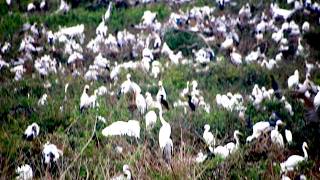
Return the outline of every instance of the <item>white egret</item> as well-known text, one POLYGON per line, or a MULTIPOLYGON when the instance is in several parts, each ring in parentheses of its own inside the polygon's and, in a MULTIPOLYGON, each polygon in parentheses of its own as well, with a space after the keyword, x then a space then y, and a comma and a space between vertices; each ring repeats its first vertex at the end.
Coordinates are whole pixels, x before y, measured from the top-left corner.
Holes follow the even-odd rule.
POLYGON ((302 148, 304 155, 305 156, 296 155, 292 155, 285 161, 281 163, 280 162, 281 172, 293 171, 296 166, 303 161, 306 161, 308 159, 308 155, 306 149, 307 147, 308 149, 308 146, 306 142, 303 142, 302 148))

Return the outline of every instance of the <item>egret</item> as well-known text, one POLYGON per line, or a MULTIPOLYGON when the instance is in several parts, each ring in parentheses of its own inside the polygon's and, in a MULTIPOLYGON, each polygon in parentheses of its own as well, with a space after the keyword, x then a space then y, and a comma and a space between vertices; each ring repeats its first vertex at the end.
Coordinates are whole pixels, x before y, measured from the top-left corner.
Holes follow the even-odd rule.
POLYGON ((236 151, 239 147, 240 143, 238 135, 242 135, 242 133, 241 133, 237 130, 235 130, 233 136, 236 141, 236 143, 230 142, 225 145, 227 149, 228 149, 230 154, 236 151))
POLYGON ((139 92, 140 93, 135 92, 136 96, 135 100, 137 108, 142 116, 146 111, 147 107, 147 105, 146 101, 143 95, 139 92))
POLYGON ((116 176, 110 179, 113 180, 131 180, 132 176, 131 178, 131 173, 129 165, 125 164, 124 166, 123 164, 123 174, 116 176))
POLYGON ((284 123, 280 120, 279 119, 276 123, 275 130, 274 128, 271 132, 270 138, 271 136, 271 141, 276 144, 280 146, 280 147, 284 147, 284 144, 283 137, 279 131, 278 130, 278 126, 283 124, 284 123))
POLYGON ((107 137, 110 136, 122 135, 126 135, 131 137, 140 138, 140 128, 139 121, 135 120, 130 120, 127 122, 123 121, 119 121, 113 122, 113 123, 102 130, 102 134, 107 137))
POLYGON ((161 95, 163 95, 163 99, 166 100, 167 98, 166 92, 163 86, 163 85, 162 81, 159 81, 158 83, 159 89, 157 93, 157 94, 156 98, 159 103, 161 99, 161 95))
POLYGON ((39 135, 40 128, 37 123, 31 123, 33 124, 29 125, 25 131, 23 136, 28 140, 32 140, 33 139, 39 135))
POLYGON ((32 180, 33 178, 33 171, 31 167, 29 166, 31 165, 26 164, 24 165, 23 165, 19 167, 16 169, 16 173, 19 174, 16 178, 18 180, 32 180))
POLYGON ((299 71, 297 70, 295 70, 294 74, 289 77, 287 81, 288 85, 288 87, 290 90, 293 86, 298 85, 299 81, 299 71))
POLYGON ((285 161, 281 163, 280 162, 281 172, 293 171, 296 166, 300 163, 307 160, 308 159, 308 155, 306 149, 307 147, 308 149, 308 146, 306 142, 303 142, 302 148, 304 155, 305 156, 296 155, 292 155, 285 161))
POLYGON ((155 111, 151 110, 153 111, 149 111, 145 116, 146 129, 149 130, 155 125, 157 118, 157 113, 156 115, 155 111))
POLYGON ((203 154, 201 150, 197 155, 196 159, 195 157, 195 162, 197 163, 201 163, 205 161, 208 156, 207 154, 203 154))
POLYGON ((171 156, 173 152, 173 144, 171 138, 170 139, 171 133, 171 127, 169 123, 165 121, 162 115, 162 109, 160 109, 159 112, 159 118, 161 122, 162 125, 159 131, 159 144, 161 151, 163 155, 164 160, 165 158, 166 163, 169 163, 171 159, 171 156))
POLYGON ((207 146, 208 146, 210 151, 212 151, 212 147, 215 147, 215 139, 213 135, 209 130, 210 130, 210 126, 211 125, 207 124, 204 126, 204 130, 203 137, 207 146))
POLYGON ((289 145, 292 143, 292 134, 290 130, 286 129, 285 130, 285 136, 287 141, 289 145))
POLYGON ((48 164, 52 162, 56 162, 59 158, 59 157, 63 155, 63 153, 59 148, 58 150, 57 146, 48 142, 45 144, 44 144, 42 153, 44 162, 46 164, 48 164))

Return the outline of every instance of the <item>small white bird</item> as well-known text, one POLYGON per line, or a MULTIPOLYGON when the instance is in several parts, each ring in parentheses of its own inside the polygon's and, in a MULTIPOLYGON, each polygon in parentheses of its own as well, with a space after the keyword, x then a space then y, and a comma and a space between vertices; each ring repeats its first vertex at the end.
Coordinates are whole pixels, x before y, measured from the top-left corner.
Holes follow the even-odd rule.
POLYGON ((279 119, 276 123, 275 130, 274 128, 271 132, 270 138, 271 136, 271 141, 275 144, 279 145, 282 149, 284 147, 284 143, 283 138, 281 134, 278 130, 278 126, 283 124, 284 123, 280 120, 279 119))
POLYGON ((214 150, 211 148, 214 147, 215 147, 215 139, 213 135, 209 130, 210 130, 210 126, 211 125, 207 124, 204 126, 204 130, 203 137, 207 146, 209 147, 210 151, 214 150))
POLYGON ((89 106, 89 102, 88 104, 89 99, 89 95, 87 94, 89 89, 89 85, 85 85, 83 92, 80 99, 80 111, 83 112, 83 110, 89 106))
POLYGON ((289 145, 292 143, 292 134, 290 130, 286 129, 285 130, 285 136, 287 141, 289 145))
POLYGON ((38 101, 38 105, 41 106, 45 105, 47 101, 47 94, 46 93, 44 94, 43 95, 38 101))
POLYGON ((48 141, 46 144, 44 144, 42 153, 43 157, 44 163, 48 164, 52 162, 56 162, 59 158, 59 157, 63 155, 63 152, 59 149, 58 149, 56 145, 52 144, 51 145, 48 141))
POLYGON ((229 151, 226 146, 224 146, 220 145, 220 146, 215 147, 213 153, 217 156, 222 156, 220 157, 224 158, 228 157, 229 153, 229 151))
POLYGON ((33 124, 29 125, 25 131, 23 136, 28 140, 32 140, 33 139, 39 135, 40 128, 37 123, 31 123, 33 124))
POLYGON ((156 122, 157 118, 157 113, 156 115, 155 111, 152 110, 148 112, 145 116, 146 129, 148 130, 152 129, 156 122))
POLYGON ((158 84, 159 88, 156 98, 159 103, 161 99, 161 95, 163 95, 163 99, 166 100, 166 96, 167 97, 165 89, 164 89, 162 81, 159 81, 158 84))
POLYGON ((239 138, 238 135, 242 135, 242 133, 241 133, 237 130, 235 130, 233 136, 236 142, 237 143, 231 142, 230 142, 225 145, 228 150, 229 150, 229 154, 233 153, 239 148, 240 144, 239 138))
POLYGON ((315 108, 318 108, 320 104, 320 91, 319 90, 320 88, 318 87, 317 86, 318 92, 314 98, 313 105, 314 103, 315 108))
POLYGON ((308 155, 306 149, 307 147, 308 149, 308 146, 306 142, 304 142, 302 146, 302 151, 303 149, 304 156, 296 155, 292 155, 285 161, 281 163, 280 162, 281 172, 293 171, 294 169, 299 163, 308 159, 308 155))
POLYGON ((131 173, 129 165, 125 164, 124 166, 123 164, 123 174, 116 176, 111 178, 111 180, 131 180, 132 176, 131 178, 131 173))
POLYGON ((237 53, 235 48, 234 46, 233 51, 230 55, 231 59, 231 62, 235 64, 235 65, 239 65, 242 64, 242 58, 241 54, 237 53))
POLYGON ((146 111, 147 109, 147 104, 145 99, 143 95, 140 93, 136 93, 136 97, 135 99, 137 108, 139 111, 142 116, 146 111))
POLYGON ((18 180, 32 180, 33 178, 33 171, 31 167, 29 166, 31 165, 26 164, 24 165, 23 165, 17 168, 16 171, 16 173, 19 175, 15 178, 18 180))
POLYGON ((287 81, 288 85, 289 90, 290 89, 294 86, 299 84, 299 71, 297 70, 295 70, 294 74, 289 77, 287 81))
POLYGON ((208 156, 207 154, 203 154, 201 150, 197 155, 196 159, 195 157, 195 162, 197 163, 201 163, 205 161, 208 156))

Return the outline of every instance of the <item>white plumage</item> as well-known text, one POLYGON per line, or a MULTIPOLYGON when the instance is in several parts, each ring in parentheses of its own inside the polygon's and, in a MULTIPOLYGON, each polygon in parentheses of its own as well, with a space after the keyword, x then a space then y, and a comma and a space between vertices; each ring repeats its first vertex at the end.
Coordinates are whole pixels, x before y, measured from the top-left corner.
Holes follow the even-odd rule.
POLYGON ((285 161, 281 163, 280 162, 281 172, 293 171, 299 163, 308 159, 308 155, 306 149, 307 147, 308 149, 308 146, 306 142, 304 142, 302 146, 302 151, 303 149, 304 156, 296 155, 292 155, 285 161))
POLYGON ((45 104, 47 101, 47 94, 46 93, 44 94, 43 95, 38 101, 38 105, 41 106, 45 105, 45 104))
POLYGON ((166 100, 167 94, 166 96, 166 92, 163 86, 162 81, 159 81, 158 84, 159 88, 156 98, 159 103, 161 99, 161 95, 163 95, 163 99, 166 100))
POLYGON ((279 119, 276 123, 275 130, 274 128, 271 132, 270 138, 271 136, 271 141, 275 144, 276 144, 283 148, 284 146, 283 136, 281 134, 278 130, 278 126, 284 123, 280 120, 279 119))
POLYGON ((130 170, 129 165, 125 164, 124 166, 123 164, 123 174, 116 176, 111 178, 111 180, 131 180, 131 174, 130 170))
POLYGON ((31 167, 29 166, 31 165, 26 164, 24 165, 23 165, 17 168, 16 171, 16 173, 19 175, 15 178, 18 180, 32 180, 33 178, 33 171, 31 167))
POLYGON ((106 21, 110 18, 111 14, 112 6, 112 1, 110 1, 108 7, 108 8, 104 16, 104 21, 106 21))
POLYGON ((209 148, 213 146, 214 148, 215 144, 215 139, 213 135, 209 130, 210 130, 210 126, 211 125, 207 124, 204 126, 204 130, 203 137, 207 146, 209 146, 209 148))
POLYGON ((120 135, 118 136, 125 135, 126 135, 130 137, 140 138, 140 128, 139 121, 135 120, 130 120, 127 122, 123 121, 119 121, 113 122, 113 123, 102 130, 102 134, 105 136, 115 136, 120 135))
POLYGON ((166 162, 169 163, 171 159, 171 156, 173 152, 173 143, 171 137, 170 139, 171 133, 171 128, 170 124, 165 121, 162 115, 162 109, 159 109, 159 118, 161 122, 162 125, 159 131, 159 146, 166 162))
POLYGON ((63 155, 63 152, 59 149, 58 149, 56 145, 52 144, 51 145, 48 141, 43 147, 43 151, 42 152, 43 158, 45 163, 48 164, 53 161, 54 162, 56 162, 59 158, 59 157, 63 155))
POLYGON ((139 93, 136 93, 136 98, 135 98, 137 109, 139 110, 140 114, 144 114, 146 112, 147 108, 147 104, 145 99, 143 95, 139 93))
MULTIPOLYGON (((319 91, 318 92, 314 98, 314 99, 313 103, 316 108, 318 108, 320 104, 320 91, 319 91)), ((319 87, 318 89, 319 90, 319 87)))
POLYGON ((28 126, 24 133, 24 136, 27 138, 25 139, 31 140, 38 136, 40 131, 40 128, 37 123, 32 123, 32 124, 28 126))
POLYGON ((208 156, 207 154, 203 154, 201 150, 197 155, 196 159, 195 157, 195 162, 197 163, 201 163, 205 161, 208 156))
POLYGON ((289 89, 298 84, 299 84, 299 71, 297 70, 295 70, 294 74, 289 77, 287 81, 288 85, 288 87, 289 89))
POLYGON ((153 111, 149 111, 145 116, 146 129, 149 130, 155 125, 157 118, 157 113, 156 115, 155 111, 151 110, 153 111))
POLYGON ((285 136, 288 143, 289 144, 293 143, 292 142, 292 134, 290 130, 286 129, 285 130, 285 136))

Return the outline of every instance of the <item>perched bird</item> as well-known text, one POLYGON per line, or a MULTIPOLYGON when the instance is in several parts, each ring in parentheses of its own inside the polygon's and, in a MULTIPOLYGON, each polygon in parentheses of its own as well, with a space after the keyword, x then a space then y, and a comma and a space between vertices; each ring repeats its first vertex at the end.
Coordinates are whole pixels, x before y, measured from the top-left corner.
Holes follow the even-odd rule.
POLYGON ((40 128, 37 123, 32 123, 32 124, 28 126, 24 133, 23 137, 27 139, 27 140, 31 140, 38 136, 39 134, 40 128))
POLYGON ((242 135, 243 134, 238 131, 240 130, 235 130, 233 136, 236 142, 237 143, 231 142, 230 142, 225 145, 228 150, 229 150, 229 154, 233 153, 234 152, 239 148, 240 144, 239 138, 238 135, 242 135))
POLYGON ((164 95, 161 95, 160 102, 168 111, 170 109, 169 106, 168 102, 164 99, 164 95))
POLYGON ((270 138, 271 136, 271 141, 276 144, 280 146, 280 147, 284 147, 284 143, 283 138, 281 134, 278 130, 278 126, 283 124, 284 123, 280 120, 279 119, 276 123, 275 130, 274 128, 271 132, 270 138))
POLYGON ((53 162, 56 162, 59 158, 59 157, 63 155, 63 153, 59 148, 58 150, 57 146, 48 142, 43 146, 42 156, 43 154, 43 159, 45 164, 49 164, 53 162))
POLYGON ((84 90, 83 88, 83 92, 80 99, 80 110, 82 114, 83 110, 89 106, 88 101, 89 97, 88 93, 87 95, 89 89, 89 85, 85 85, 84 90))
POLYGON ((294 74, 289 77, 287 81, 288 85, 289 90, 290 89, 296 85, 300 84, 299 83, 299 71, 297 70, 295 70, 294 74))
POLYGON ((19 175, 15 178, 18 180, 32 180, 33 178, 33 171, 31 167, 29 166, 31 165, 26 164, 24 165, 23 165, 17 168, 16 171, 16 173, 19 175))
POLYGON ((126 135, 130 137, 134 137, 138 139, 140 138, 140 126, 139 121, 135 120, 129 120, 128 122, 122 121, 118 121, 114 122, 102 130, 102 135, 103 135, 107 137, 109 136, 126 135))
POLYGON ((293 171, 294 169, 300 162, 305 161, 308 159, 308 155, 306 149, 307 147, 308 149, 308 146, 306 142, 303 142, 302 148, 304 155, 305 156, 296 155, 292 155, 285 161, 281 163, 280 162, 281 172, 293 171))
POLYGON ((173 145, 171 137, 170 139, 171 133, 171 127, 169 123, 165 121, 162 115, 162 109, 160 109, 159 112, 159 118, 161 122, 162 125, 159 131, 159 143, 160 149, 163 155, 163 157, 166 162, 166 163, 170 163, 171 158, 173 151, 173 145))
POLYGON ((162 95, 164 100, 167 100, 167 97, 166 92, 163 86, 162 81, 159 81, 158 83, 159 89, 156 96, 157 101, 160 102, 161 98, 161 94, 162 95))
POLYGON ((148 112, 145 116, 146 129, 149 130, 155 125, 157 118, 157 113, 156 115, 155 111, 152 110, 148 112))
POLYGON ((215 139, 213 135, 209 130, 210 130, 210 126, 211 125, 207 124, 204 126, 204 130, 203 137, 207 146, 208 146, 210 151, 212 152, 213 151, 212 147, 215 147, 215 139))
POLYGON ((192 101, 192 96, 190 95, 188 95, 188 104, 191 110, 194 111, 195 111, 196 107, 194 103, 192 101))
POLYGON ((290 130, 286 129, 285 130, 285 136, 287 141, 289 145, 292 143, 292 134, 290 130))
POLYGON ((130 180, 132 179, 131 174, 130 168, 129 165, 125 164, 124 166, 123 164, 123 174, 116 176, 111 178, 111 180, 130 180))

